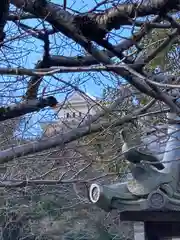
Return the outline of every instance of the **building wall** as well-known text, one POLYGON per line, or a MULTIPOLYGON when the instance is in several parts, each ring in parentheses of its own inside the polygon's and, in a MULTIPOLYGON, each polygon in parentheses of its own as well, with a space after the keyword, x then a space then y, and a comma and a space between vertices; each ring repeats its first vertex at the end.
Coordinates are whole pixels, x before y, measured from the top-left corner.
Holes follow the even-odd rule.
POLYGON ((135 222, 134 225, 134 240, 144 240, 145 239, 144 228, 144 224, 141 222, 135 222))
POLYGON ((94 115, 97 111, 97 107, 98 109, 96 102, 94 98, 86 97, 75 92, 68 100, 64 103, 59 104, 56 109, 59 119, 64 119, 79 118, 84 117, 90 115, 94 115))
POLYGON ((68 130, 68 128, 75 127, 81 122, 90 118, 98 112, 99 108, 98 103, 97 105, 96 101, 97 100, 92 97, 84 96, 76 92, 75 92, 64 102, 66 103, 63 102, 58 105, 57 106, 55 110, 57 114, 58 119, 56 123, 48 124, 43 123, 45 134, 46 136, 50 136, 54 134, 54 133, 58 133, 63 132, 68 130))
POLYGON ((71 103, 68 105, 62 107, 62 109, 60 105, 58 111, 57 109, 58 118, 61 119, 79 118, 91 115, 94 115, 96 113, 96 109, 92 105, 88 104, 82 102, 77 104, 71 103))

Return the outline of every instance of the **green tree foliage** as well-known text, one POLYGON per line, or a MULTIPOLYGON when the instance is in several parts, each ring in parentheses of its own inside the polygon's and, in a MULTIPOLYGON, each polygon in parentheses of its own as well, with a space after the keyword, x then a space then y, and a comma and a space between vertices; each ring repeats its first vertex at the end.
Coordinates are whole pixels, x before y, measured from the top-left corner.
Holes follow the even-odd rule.
MULTIPOLYGON (((157 49, 159 48, 158 54, 146 65, 146 69, 153 70, 155 70, 159 66, 161 70, 166 71, 171 71, 175 69, 175 65, 173 68, 174 63, 178 61, 178 48, 180 41, 178 35, 175 36, 177 37, 171 38, 169 37, 169 42, 166 47, 161 47, 166 38, 172 34, 174 30, 174 28, 170 28, 166 29, 162 28, 155 28, 143 38, 140 44, 140 45, 144 50, 143 49, 143 54, 147 56, 157 49)), ((168 24, 167 21, 163 21, 160 23, 164 24, 168 24)), ((178 19, 175 20, 179 21, 178 19)))

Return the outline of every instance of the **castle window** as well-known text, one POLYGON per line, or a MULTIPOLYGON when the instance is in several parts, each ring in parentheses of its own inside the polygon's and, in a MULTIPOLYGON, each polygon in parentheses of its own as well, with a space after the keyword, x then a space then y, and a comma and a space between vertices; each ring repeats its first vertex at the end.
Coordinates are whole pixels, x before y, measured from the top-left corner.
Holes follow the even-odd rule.
POLYGON ((79 111, 79 117, 83 116, 82 115, 81 111, 80 113, 79 111))
POLYGON ((76 115, 74 111, 73 113, 73 118, 75 118, 75 114, 76 115))
POLYGON ((68 113, 66 113, 66 117, 69 118, 70 116, 70 114, 68 113))

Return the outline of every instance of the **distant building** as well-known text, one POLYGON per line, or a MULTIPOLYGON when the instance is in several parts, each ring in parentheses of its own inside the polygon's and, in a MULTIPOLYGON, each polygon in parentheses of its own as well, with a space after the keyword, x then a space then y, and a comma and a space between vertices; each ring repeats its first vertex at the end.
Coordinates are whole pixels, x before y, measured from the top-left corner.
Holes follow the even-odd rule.
POLYGON ((91 118, 93 115, 97 113, 100 108, 98 105, 98 99, 94 98, 94 97, 87 94, 85 95, 78 92, 75 92, 67 98, 56 106, 55 111, 57 114, 58 121, 49 123, 45 122, 46 123, 41 123, 41 125, 44 131, 46 136, 49 136, 53 134, 58 132, 62 132, 66 131, 72 127, 74 127, 79 124, 79 123, 91 118))
POLYGON ((80 120, 83 118, 87 118, 93 115, 97 112, 97 99, 87 94, 86 96, 77 92, 75 92, 63 103, 62 101, 59 105, 58 104, 56 109, 59 119, 61 119, 71 121, 72 119, 77 120, 75 119, 80 120))

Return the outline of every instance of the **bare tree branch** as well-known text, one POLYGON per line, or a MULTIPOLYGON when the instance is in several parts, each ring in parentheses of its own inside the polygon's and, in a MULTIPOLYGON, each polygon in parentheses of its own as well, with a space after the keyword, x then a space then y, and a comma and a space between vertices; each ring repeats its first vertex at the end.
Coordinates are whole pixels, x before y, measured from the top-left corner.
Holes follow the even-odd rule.
POLYGON ((93 124, 91 126, 87 125, 72 130, 67 133, 63 134, 59 134, 55 136, 48 139, 40 140, 40 142, 36 141, 31 143, 25 144, 8 149, 0 152, 0 164, 5 163, 12 160, 16 157, 21 157, 26 155, 35 153, 52 148, 59 146, 62 147, 66 144, 79 139, 80 138, 88 135, 94 133, 101 131, 110 127, 120 126, 126 122, 131 122, 134 116, 136 116, 142 113, 144 113, 151 107, 154 102, 151 102, 142 108, 137 110, 132 114, 127 115, 121 119, 119 119, 113 122, 114 123, 93 124))
MULTIPOLYGON (((42 80, 42 77, 38 77, 37 75, 30 79, 30 82, 29 80, 27 90, 26 92, 25 99, 33 99, 37 98, 37 96, 40 84, 42 80)), ((41 37, 44 42, 44 53, 43 60, 38 62, 36 66, 37 70, 39 68, 49 67, 49 58, 50 54, 49 43, 50 45, 49 40, 48 34, 46 31, 41 37)))
POLYGON ((3 0, 1 1, 0 16, 0 46, 2 46, 2 43, 5 37, 4 29, 8 16, 9 11, 9 7, 10 1, 8 0, 3 0))
MULTIPOLYGON (((47 63, 47 58, 42 61, 38 62, 36 66, 37 70, 39 68, 57 65, 58 66, 62 66, 60 65, 67 66, 70 64, 71 66, 76 65, 76 66, 81 65, 87 65, 94 64, 98 63, 92 56, 82 57, 81 56, 73 58, 69 58, 57 56, 49 56, 48 62, 47 63)), ((38 97, 37 96, 38 89, 42 80, 42 78, 38 78, 37 76, 30 79, 29 84, 29 86, 34 86, 32 87, 28 87, 28 88, 25 99, 38 97), (31 92, 30 90, 31 88, 31 92)), ((113 48, 120 53, 124 50, 128 49, 131 46, 135 43, 134 38, 134 36, 132 39, 123 41, 118 45, 113 48)), ((150 27, 146 28, 139 30, 141 31, 137 34, 136 35, 136 42, 140 40, 144 35, 146 33, 151 29, 150 27)), ((114 55, 112 52, 108 51, 107 52, 108 57, 113 57, 114 55)), ((158 20, 158 17, 156 17, 156 18, 152 20, 152 23, 158 20)), ((44 37, 42 35, 40 36, 43 41, 44 37)))
MULTIPOLYGON (((114 28, 118 29, 121 25, 125 25, 129 22, 129 18, 141 17, 153 14, 155 15, 160 13, 162 11, 169 11, 176 8, 179 2, 178 0, 175 0, 171 2, 167 0, 153 0, 149 2, 144 2, 139 5, 137 4, 120 4, 107 10, 104 14, 88 14, 88 17, 95 20, 100 28, 104 28, 110 31, 114 28)), ((61 9, 60 9, 59 5, 49 2, 48 2, 43 6, 41 6, 41 9, 35 8, 34 7, 38 0, 32 0, 25 4, 24 0, 11 0, 12 4, 19 8, 23 8, 25 11, 35 15, 42 16, 40 17, 45 18, 51 23, 56 23, 58 18, 62 20, 65 24, 65 21, 69 21, 73 20, 71 15, 67 12, 61 9)), ((60 21, 59 24, 60 27, 60 21)))
POLYGON ((104 178, 108 176, 114 176, 119 174, 117 173, 107 173, 100 176, 92 178, 87 180, 83 179, 75 179, 77 178, 64 180, 62 178, 55 180, 33 180, 29 179, 25 180, 15 180, 1 181, 1 178, 0 181, 0 189, 1 187, 10 188, 21 188, 29 186, 47 185, 51 186, 59 184, 79 183, 89 183, 93 181, 95 181, 99 179, 104 178))
POLYGON ((54 97, 50 97, 31 100, 28 100, 24 102, 17 104, 11 105, 7 107, 0 107, 0 122, 5 120, 10 119, 24 115, 28 113, 31 113, 39 110, 44 108, 48 106, 51 107, 55 107, 58 102, 57 101, 54 97))
POLYGON ((149 1, 142 1, 139 5, 138 3, 130 4, 120 4, 107 10, 105 14, 106 15, 97 15, 97 19, 96 21, 100 24, 104 24, 109 31, 113 29, 113 28, 117 29, 122 25, 126 25, 127 22, 128 24, 128 19, 130 18, 134 18, 141 17, 153 14, 154 15, 158 14, 159 15, 162 11, 164 15, 164 13, 171 10, 176 8, 180 1, 176 0, 171 2, 172 1, 164 0, 153 0, 149 1))

